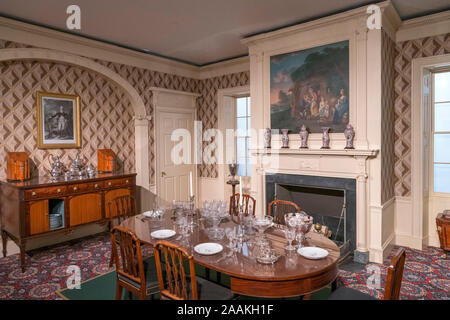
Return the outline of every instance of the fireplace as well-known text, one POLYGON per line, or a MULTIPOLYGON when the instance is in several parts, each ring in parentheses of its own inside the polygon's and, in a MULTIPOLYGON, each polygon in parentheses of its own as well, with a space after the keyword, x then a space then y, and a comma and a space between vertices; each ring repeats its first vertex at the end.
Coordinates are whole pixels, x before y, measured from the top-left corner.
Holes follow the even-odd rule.
POLYGON ((267 204, 276 199, 291 201, 297 204, 301 209, 314 218, 314 223, 319 223, 328 227, 332 233, 331 238, 341 249, 341 255, 346 255, 356 249, 356 183, 355 179, 299 175, 287 174, 266 174, 265 178, 266 184, 266 198, 267 204))

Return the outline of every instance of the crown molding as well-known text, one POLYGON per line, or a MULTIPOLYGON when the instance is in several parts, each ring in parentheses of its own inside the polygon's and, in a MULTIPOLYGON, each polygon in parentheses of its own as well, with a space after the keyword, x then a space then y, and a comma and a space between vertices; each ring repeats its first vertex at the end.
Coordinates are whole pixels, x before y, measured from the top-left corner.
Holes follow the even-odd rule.
POLYGON ((212 64, 207 66, 201 67, 148 54, 71 34, 58 31, 47 28, 26 23, 3 17, 0 17, 0 39, 32 46, 38 48, 50 49, 77 55, 89 58, 112 62, 136 67, 200 80, 225 74, 249 70, 249 61, 248 57, 242 57, 212 64))
MULTIPOLYGON (((367 17, 367 9, 368 5, 343 12, 296 25, 265 33, 260 34, 241 39, 241 43, 252 47, 254 44, 262 42, 266 40, 270 40, 292 34, 301 32, 305 32, 314 29, 348 21, 367 17)), ((380 8, 382 12, 389 6, 393 8, 390 1, 383 1, 385 2, 376 3, 380 8)))
POLYGON ((450 31, 450 10, 422 17, 406 20, 405 20, 397 31, 396 36, 396 41, 399 42, 417 39, 449 33, 450 31))
POLYGON ((396 33, 402 23, 402 21, 398 13, 391 3, 391 1, 387 1, 387 5, 385 6, 381 9, 382 13, 382 26, 384 30, 395 43, 396 37, 396 33))
POLYGON ((250 71, 250 59, 248 55, 244 57, 236 58, 234 59, 212 64, 207 66, 199 67, 199 79, 206 79, 224 75, 233 73, 246 72, 250 71))

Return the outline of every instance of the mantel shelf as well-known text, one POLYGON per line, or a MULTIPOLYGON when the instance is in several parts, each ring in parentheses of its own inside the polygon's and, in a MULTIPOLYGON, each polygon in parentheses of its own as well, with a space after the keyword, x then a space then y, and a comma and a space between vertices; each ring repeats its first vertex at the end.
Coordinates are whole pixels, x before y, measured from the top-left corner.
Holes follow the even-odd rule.
POLYGON ((308 155, 331 156, 339 156, 362 157, 376 157, 379 150, 370 150, 366 149, 362 150, 356 149, 250 149, 251 153, 255 155, 269 155, 273 154, 278 155, 308 155))

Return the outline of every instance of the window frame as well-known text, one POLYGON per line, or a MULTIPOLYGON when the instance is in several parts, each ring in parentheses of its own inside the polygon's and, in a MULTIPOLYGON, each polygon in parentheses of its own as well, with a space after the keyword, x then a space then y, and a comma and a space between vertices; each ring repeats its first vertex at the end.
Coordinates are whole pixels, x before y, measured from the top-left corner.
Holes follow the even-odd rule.
POLYGON ((435 171, 434 173, 435 164, 446 164, 450 165, 450 162, 435 162, 434 155, 435 146, 434 145, 435 135, 444 134, 450 134, 450 131, 435 131, 435 104, 450 103, 450 101, 435 102, 435 75, 441 73, 450 73, 450 67, 446 67, 444 68, 434 69, 431 73, 431 90, 430 99, 431 101, 430 106, 431 112, 430 123, 430 139, 429 143, 430 147, 429 162, 429 191, 431 196, 434 196, 446 198, 450 198, 450 192, 439 192, 435 191, 435 186, 434 181, 435 171))
MULTIPOLYGON (((240 139, 245 139, 245 147, 247 152, 251 146, 251 140, 249 143, 247 139, 251 139, 251 128, 252 127, 248 128, 248 120, 250 119, 251 124, 251 98, 250 94, 241 94, 243 95, 238 95, 233 98, 235 98, 234 117, 235 121, 234 121, 236 133, 235 136, 235 144, 234 148, 236 163, 239 164, 238 151, 237 153, 238 145, 237 141, 240 137, 240 139), (245 117, 240 115, 238 118, 237 111, 237 101, 242 98, 246 98, 246 113, 245 117), (247 130, 246 135, 239 135, 238 127, 237 123, 239 118, 246 118, 246 124, 247 130), (249 113, 249 105, 250 107, 250 116, 249 113), (250 98, 250 103, 249 101, 250 98)), ((249 153, 249 157, 245 157, 246 161, 245 162, 245 175, 242 175, 243 178, 247 177, 251 177, 251 168, 247 173, 247 169, 249 165, 251 166, 251 157, 249 153)), ((241 176, 238 173, 237 176, 241 176)))

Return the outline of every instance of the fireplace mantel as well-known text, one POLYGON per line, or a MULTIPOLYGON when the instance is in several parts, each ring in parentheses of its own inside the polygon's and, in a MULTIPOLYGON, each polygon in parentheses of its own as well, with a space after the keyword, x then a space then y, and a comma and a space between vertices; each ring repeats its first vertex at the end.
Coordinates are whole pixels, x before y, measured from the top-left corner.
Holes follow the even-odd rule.
POLYGON ((250 152, 255 155, 269 155, 273 154, 280 155, 298 155, 333 156, 341 156, 360 157, 364 157, 368 158, 377 156, 379 150, 375 149, 372 150, 346 149, 288 149, 251 149, 250 152))

